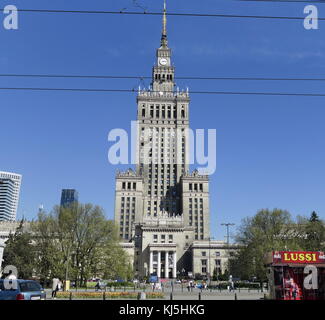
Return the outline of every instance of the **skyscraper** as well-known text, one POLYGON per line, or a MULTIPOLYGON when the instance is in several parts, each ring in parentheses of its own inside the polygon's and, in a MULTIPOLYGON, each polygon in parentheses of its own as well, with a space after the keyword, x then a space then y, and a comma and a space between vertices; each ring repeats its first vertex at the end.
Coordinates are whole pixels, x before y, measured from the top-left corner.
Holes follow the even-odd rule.
MULTIPOLYGON (((166 8, 166 3, 164 7, 162 32, 160 46, 156 52, 156 63, 153 68, 151 85, 149 89, 139 89, 137 100, 137 120, 138 126, 137 149, 137 164, 135 170, 130 169, 125 172, 118 172, 116 179, 115 221, 118 226, 121 239, 134 243, 134 248, 125 243, 124 247, 130 252, 134 251, 134 268, 140 277, 154 274, 164 278, 175 278, 179 270, 192 271, 191 251, 194 241, 210 241, 209 186, 208 176, 199 174, 197 170, 189 173, 189 105, 190 99, 188 90, 175 89, 175 69, 172 63, 172 52, 168 46, 166 8)), ((210 268, 206 268, 205 272, 209 272, 210 268)))
POLYGON ((16 220, 19 198, 22 176, 18 174, 9 172, 4 172, 0 171, 0 221, 12 221, 16 220))
POLYGON ((67 207, 68 206, 75 202, 78 202, 78 192, 74 189, 63 189, 61 195, 61 200, 60 205, 63 206, 67 207))

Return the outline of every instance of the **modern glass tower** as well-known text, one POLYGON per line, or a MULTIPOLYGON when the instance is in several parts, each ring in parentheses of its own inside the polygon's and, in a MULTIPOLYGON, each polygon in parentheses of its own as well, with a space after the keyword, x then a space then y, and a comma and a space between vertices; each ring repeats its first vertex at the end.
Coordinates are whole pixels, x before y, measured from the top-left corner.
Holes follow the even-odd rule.
POLYGON ((9 172, 4 172, 0 171, 0 221, 15 221, 17 213, 22 176, 18 174, 9 172))
POLYGON ((74 189, 63 189, 61 195, 61 200, 60 205, 63 206, 67 207, 68 206, 75 202, 78 202, 78 192, 74 189))

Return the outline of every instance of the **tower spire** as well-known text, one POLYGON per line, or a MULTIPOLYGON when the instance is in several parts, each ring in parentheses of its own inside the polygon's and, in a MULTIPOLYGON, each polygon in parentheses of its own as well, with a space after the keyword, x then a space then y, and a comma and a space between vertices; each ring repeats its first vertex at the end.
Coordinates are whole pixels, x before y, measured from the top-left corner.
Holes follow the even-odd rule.
POLYGON ((164 0, 164 4, 163 17, 163 24, 162 33, 161 42, 161 46, 166 47, 167 47, 168 42, 167 39, 167 24, 166 7, 166 0, 164 0))

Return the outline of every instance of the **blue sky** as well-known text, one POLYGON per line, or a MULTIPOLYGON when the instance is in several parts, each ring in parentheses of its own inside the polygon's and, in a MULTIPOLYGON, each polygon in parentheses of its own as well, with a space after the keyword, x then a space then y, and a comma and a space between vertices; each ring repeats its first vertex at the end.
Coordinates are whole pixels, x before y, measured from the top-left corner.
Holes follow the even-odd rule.
MULTIPOLYGON (((225 231, 222 222, 233 222, 238 226, 242 218, 254 215, 258 209, 275 207, 289 210, 294 215, 308 215, 314 210, 325 219, 325 158, 324 97, 297 97, 196 95, 191 96, 191 128, 217 129, 217 170, 211 177, 211 229, 214 237, 224 239, 225 231)), ((105 209, 107 217, 112 218, 114 210, 114 178, 117 167, 109 164, 107 160, 108 147, 107 134, 113 128, 129 129, 130 123, 136 116, 136 98, 134 94, 122 93, 33 92, 0 91, 0 170, 17 172, 24 175, 18 217, 35 218, 40 202, 49 210, 59 202, 61 188, 77 188, 80 195, 80 201, 98 204, 105 209)), ((0 73, 132 75, 150 75, 155 58, 155 51, 160 42, 161 16, 140 16, 20 13, 18 31, 6 31, 0 24, 0 73)), ((321 21, 318 30, 305 30, 301 21, 173 17, 168 17, 168 35, 178 76, 262 77, 324 77, 325 65, 325 22, 321 21)), ((168 0, 168 10, 175 12, 222 13, 226 14, 303 16, 304 3, 250 3, 227 0, 168 0)), ((192 91, 229 91, 304 92, 325 93, 324 82, 193 81, 178 81, 180 87, 189 86, 192 91)), ((50 79, 0 78, 0 87, 130 88, 139 86, 138 80, 50 79)), ((14 4, 23 9, 119 10, 126 7, 131 11, 138 10, 131 0, 91 1, 78 0, 62 1, 32 0, 28 1, 8 0, 1 4, 14 4)), ((151 11, 159 11, 162 7, 162 1, 138 0, 151 11)), ((325 18, 325 5, 318 4, 319 15, 325 18)))

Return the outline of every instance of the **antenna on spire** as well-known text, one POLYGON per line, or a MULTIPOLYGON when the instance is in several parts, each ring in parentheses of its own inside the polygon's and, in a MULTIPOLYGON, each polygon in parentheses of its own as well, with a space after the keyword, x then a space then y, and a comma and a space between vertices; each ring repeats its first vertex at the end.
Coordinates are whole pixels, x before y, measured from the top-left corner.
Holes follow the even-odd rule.
POLYGON ((167 46, 167 18, 166 11, 167 13, 166 4, 166 0, 164 0, 164 4, 163 17, 163 27, 162 32, 161 45, 163 46, 167 46))

